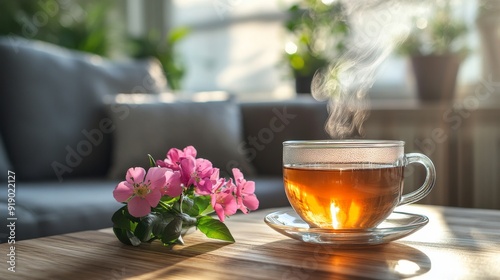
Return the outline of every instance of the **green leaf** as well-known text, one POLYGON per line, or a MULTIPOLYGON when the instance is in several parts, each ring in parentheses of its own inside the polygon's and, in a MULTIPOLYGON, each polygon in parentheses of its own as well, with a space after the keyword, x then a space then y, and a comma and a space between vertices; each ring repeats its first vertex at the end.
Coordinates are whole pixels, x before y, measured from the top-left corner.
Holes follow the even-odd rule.
POLYGON ((192 216, 197 216, 198 214, 198 210, 197 206, 195 206, 194 200, 187 196, 184 196, 182 200, 182 212, 192 216))
POLYGON ((208 196, 201 196, 195 197, 195 198, 194 202, 198 209, 198 215, 205 215, 213 212, 213 209, 210 202, 211 202, 211 197, 207 195, 208 196))
POLYGON ((121 228, 113 227, 113 231, 118 240, 127 245, 132 245, 132 244, 127 236, 126 231, 128 231, 121 228))
POLYGON ((213 210, 210 204, 210 200, 211 200, 210 196, 206 195, 204 196, 195 196, 192 198, 188 196, 185 196, 183 200, 182 208, 183 212, 191 216, 192 217, 196 217, 198 216, 207 214, 212 212, 213 210))
POLYGON ((202 211, 199 215, 199 216, 203 216, 208 215, 214 212, 214 210, 211 204, 209 204, 206 208, 206 209, 202 211))
POLYGON ((156 163, 155 159, 149 154, 148 155, 150 167, 155 167, 157 166, 156 163))
POLYGON ((188 227, 196 226, 197 222, 197 219, 185 213, 181 213, 177 215, 183 222, 183 227, 187 228, 188 227))
POLYGON ((119 228, 121 229, 134 231, 136 226, 136 223, 140 220, 137 218, 132 216, 128 213, 127 206, 124 206, 118 210, 114 213, 111 219, 113 223, 113 227, 119 228))
POLYGON ((184 244, 181 237, 183 222, 183 218, 179 215, 173 214, 168 212, 160 215, 158 217, 152 225, 152 233, 154 237, 160 239, 164 245, 184 244))
POLYGON ((141 244, 141 242, 134 234, 131 230, 129 230, 113 227, 113 231, 118 240, 127 245, 130 245, 137 246, 141 244))
POLYGON ((170 44, 174 44, 182 39, 190 33, 191 31, 189 28, 185 27, 179 27, 171 30, 169 35, 168 38, 168 43, 170 44))
POLYGON ((126 234, 128 238, 131 243, 131 245, 135 246, 139 246, 141 243, 141 242, 138 237, 136 237, 132 231, 126 231, 126 234))
POLYGON ((149 241, 152 237, 153 227, 159 220, 159 216, 151 213, 146 216, 142 218, 141 219, 136 228, 135 227, 134 235, 138 238, 143 242, 145 242, 149 241))
POLYGON ((182 237, 181 239, 182 225, 182 219, 179 217, 175 217, 171 222, 166 225, 161 234, 160 239, 163 243, 165 245, 179 244, 177 243, 181 241, 183 245, 182 237))
POLYGON ((124 206, 115 212, 112 216, 112 221, 115 227, 123 229, 130 229, 130 220, 125 216, 124 212, 127 206, 124 206))
POLYGON ((209 216, 203 216, 197 219, 197 228, 207 236, 207 237, 231 242, 235 242, 235 241, 229 230, 225 224, 220 221, 209 216))
POLYGON ((295 4, 291 6, 288 8, 288 11, 292 12, 296 12, 300 10, 300 6, 297 4, 295 4))

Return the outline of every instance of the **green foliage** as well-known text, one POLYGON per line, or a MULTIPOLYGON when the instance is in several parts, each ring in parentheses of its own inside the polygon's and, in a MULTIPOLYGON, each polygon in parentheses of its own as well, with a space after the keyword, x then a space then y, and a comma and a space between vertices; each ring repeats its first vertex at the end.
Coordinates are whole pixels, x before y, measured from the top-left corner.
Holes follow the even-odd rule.
POLYGON ((196 217, 202 215, 213 212, 213 210, 210 204, 210 197, 208 196, 195 196, 194 199, 191 198, 185 195, 182 206, 183 212, 191 216, 196 217))
POLYGON ((349 34, 349 28, 347 19, 342 1, 335 1, 330 4, 326 4, 319 0, 305 0, 288 8, 288 19, 285 23, 286 28, 295 39, 293 42, 297 47, 296 53, 286 53, 286 59, 296 76, 311 76, 316 70, 325 66, 331 61, 343 53, 346 49, 345 42, 349 34))
POLYGON ((112 217, 113 227, 113 231, 118 239, 123 243, 129 245, 137 246, 142 242, 138 237, 133 234, 139 221, 140 220, 130 215, 127 210, 127 206, 124 206, 118 210, 114 213, 112 217))
POLYGON ((127 210, 127 205, 121 208, 112 215, 113 230, 118 240, 127 245, 139 246, 142 242, 151 242, 155 240, 159 240, 166 246, 178 244, 183 246, 184 242, 182 236, 189 228, 196 227, 209 238, 217 239, 234 243, 234 239, 226 225, 218 220, 206 215, 213 212, 210 202, 210 196, 197 196, 192 193, 189 195, 183 196, 169 200, 168 204, 162 201, 151 213, 141 218, 137 218, 130 215, 127 210))
POLYGON ((183 223, 182 219, 178 216, 174 216, 173 219, 157 219, 155 235, 158 236, 161 241, 165 245, 171 245, 178 244, 183 245, 184 243, 181 237, 182 227, 183 227, 183 223))
POLYGON ((156 166, 156 162, 152 155, 148 154, 148 158, 150 167, 154 167, 156 166))
POLYGON ((110 15, 120 2, 109 0, 89 0, 85 1, 67 0, 5 0, 0 5, 0 35, 7 36, 18 36, 30 39, 39 40, 55 44, 63 47, 108 57, 115 54, 118 46, 125 46, 125 50, 117 49, 121 51, 125 51, 125 55, 137 58, 156 57, 162 64, 170 88, 176 90, 181 89, 181 82, 185 72, 184 65, 175 54, 175 45, 189 34, 188 28, 179 28, 170 31, 166 38, 157 30, 151 30, 149 34, 139 38, 126 37, 122 26, 126 23, 118 21, 110 15))
MULTIPOLYGON (((468 29, 466 25, 463 21, 452 16, 451 6, 447 4, 441 7, 437 7, 436 10, 428 20, 427 26, 424 28, 419 28, 415 25, 406 40, 398 47, 398 53, 405 55, 438 55, 456 53, 465 56, 468 51, 465 43, 463 40, 468 33, 468 29)), ((422 20, 427 20, 422 18, 420 19, 415 19, 415 21, 422 20)))
POLYGON ((157 58, 163 66, 167 79, 169 85, 171 89, 176 90, 180 89, 182 78, 185 73, 185 68, 176 55, 175 50, 176 44, 188 35, 190 31, 188 28, 179 28, 171 30, 166 39, 156 30, 152 30, 144 37, 129 37, 130 45, 130 53, 132 57, 139 58, 149 57, 152 56, 157 58))
POLYGON ((197 227, 200 231, 204 233, 207 237, 226 241, 231 242, 235 242, 235 241, 229 230, 225 224, 220 221, 209 216, 203 216, 198 218, 197 227))
POLYGON ((157 215, 153 213, 141 218, 134 231, 134 235, 142 242, 146 242, 152 239, 153 237, 153 228, 156 223, 158 223, 159 215, 157 215))
POLYGON ((36 1, 26 0, 18 0, 16 1, 2 1, 2 8, 0 11, 0 35, 9 36, 14 35, 30 39, 34 39, 48 42, 72 49, 93 53, 100 55, 107 55, 109 51, 109 44, 107 39, 107 35, 110 27, 106 16, 114 1, 100 1, 96 0, 90 1, 67 1, 45 0, 36 1))

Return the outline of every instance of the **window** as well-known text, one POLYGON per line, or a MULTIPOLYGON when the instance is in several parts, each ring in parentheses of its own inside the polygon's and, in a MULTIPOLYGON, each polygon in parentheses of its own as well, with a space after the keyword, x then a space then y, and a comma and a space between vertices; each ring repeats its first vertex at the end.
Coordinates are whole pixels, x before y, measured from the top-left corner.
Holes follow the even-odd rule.
POLYGON ((184 81, 184 90, 188 91, 211 90, 224 90, 247 98, 282 98, 291 96, 293 89, 286 67, 279 67, 283 57, 283 43, 285 35, 282 21, 284 17, 284 1, 276 1, 256 0, 252 1, 234 0, 215 0, 211 1, 201 0, 172 0, 172 27, 187 26, 192 30, 190 34, 179 46, 179 53, 187 66, 187 71, 184 81))
MULTIPOLYGON (((285 98, 294 96, 293 78, 283 60, 285 43, 287 38, 283 25, 285 10, 294 0, 173 0, 147 1, 142 8, 137 6, 141 0, 128 0, 129 13, 142 10, 144 21, 154 19, 166 29, 187 26, 192 31, 178 46, 178 55, 188 68, 183 83, 183 90, 187 92, 214 90, 225 90, 239 96, 243 99, 285 98), (151 13, 161 13, 155 16, 151 13)), ((392 53, 379 67, 374 85, 370 90, 370 95, 374 98, 414 98, 414 87, 406 59, 392 53)), ((478 7, 479 3, 493 2, 493 6, 498 5, 495 0, 450 1, 455 4, 457 15, 465 20, 471 32, 468 36, 469 47, 471 52, 460 68, 459 85, 470 85, 481 79, 481 68, 480 43, 476 21, 478 7)), ((140 24, 129 25, 129 30, 137 30, 140 24)), ((409 3, 414 1, 405 0, 409 3)))

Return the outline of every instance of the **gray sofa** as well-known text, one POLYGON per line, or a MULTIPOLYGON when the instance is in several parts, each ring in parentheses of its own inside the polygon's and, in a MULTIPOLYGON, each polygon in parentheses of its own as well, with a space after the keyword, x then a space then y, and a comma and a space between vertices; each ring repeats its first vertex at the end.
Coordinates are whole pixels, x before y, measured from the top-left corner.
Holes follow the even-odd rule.
POLYGON ((210 160, 225 173, 235 166, 243 170, 245 175, 256 182, 256 193, 260 201, 260 209, 289 205, 284 193, 281 175, 282 141, 290 139, 315 139, 326 138, 323 127, 327 114, 325 105, 305 97, 284 102, 244 103, 233 100, 198 102, 191 100, 164 100, 166 83, 159 64, 154 60, 132 61, 110 61, 97 56, 71 51, 44 43, 10 37, 0 38, 0 177, 0 219, 6 223, 8 212, 9 179, 15 188, 15 197, 11 194, 12 217, 17 218, 13 232, 4 226, 0 227, 0 242, 5 242, 10 235, 15 234, 15 239, 19 240, 78 231, 111 227, 111 215, 121 206, 113 199, 112 191, 118 182, 123 180, 126 168, 133 166, 147 166, 147 153, 162 159, 169 148, 193 145, 197 148, 200 156, 210 160), (7 177, 9 171, 15 172, 15 179, 7 177))

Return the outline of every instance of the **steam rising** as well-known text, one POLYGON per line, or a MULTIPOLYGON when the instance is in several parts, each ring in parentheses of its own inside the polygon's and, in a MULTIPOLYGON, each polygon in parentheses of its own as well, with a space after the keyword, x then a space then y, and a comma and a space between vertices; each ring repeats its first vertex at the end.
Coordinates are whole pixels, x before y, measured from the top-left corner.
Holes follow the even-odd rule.
POLYGON ((325 126, 326 130, 332 138, 337 139, 362 137, 362 126, 369 113, 369 103, 366 98, 367 92, 374 82, 377 69, 398 44, 405 40, 410 30, 409 23, 412 16, 410 12, 419 10, 402 5, 401 1, 389 0, 384 1, 380 0, 344 0, 344 4, 348 15, 352 35, 347 45, 347 52, 323 72, 316 73, 312 85, 312 93, 314 98, 321 101, 328 100, 328 107, 329 117, 325 126))

